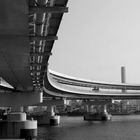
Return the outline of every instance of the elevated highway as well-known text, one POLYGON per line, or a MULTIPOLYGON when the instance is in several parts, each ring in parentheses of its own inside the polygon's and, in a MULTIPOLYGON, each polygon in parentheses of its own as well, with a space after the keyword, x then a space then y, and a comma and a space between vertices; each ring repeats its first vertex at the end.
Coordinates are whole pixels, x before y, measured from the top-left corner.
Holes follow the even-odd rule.
MULTIPOLYGON (((48 64, 54 42, 58 39, 57 34, 59 27, 63 17, 63 14, 68 12, 67 4, 68 0, 6 0, 0 0, 0 77, 11 85, 7 87, 0 84, 0 107, 6 106, 11 108, 11 112, 7 116, 7 120, 0 120, 0 138, 27 138, 24 134, 33 134, 37 135, 37 121, 31 120, 26 120, 26 114, 23 110, 23 106, 33 105, 42 102, 43 96, 59 97, 63 98, 76 99, 103 99, 107 100, 116 99, 140 99, 140 85, 119 84, 103 83, 96 82, 83 80, 66 76, 53 72, 48 69, 48 64)), ((46 118, 50 123, 50 119, 55 120, 55 114, 53 110, 53 106, 49 105, 48 113, 46 118)), ((106 112, 106 106, 103 110, 103 112, 106 112)), ((30 139, 33 136, 29 136, 30 139)))
POLYGON ((61 74, 59 74, 48 69, 44 82, 44 91, 48 94, 55 96, 65 97, 69 98, 84 99, 140 99, 140 85, 136 85, 123 83, 121 84, 113 83, 97 82, 80 79, 71 77, 61 74))
POLYGON ((23 106, 33 105, 37 103, 41 103, 43 98, 43 83, 46 70, 53 45, 54 41, 58 39, 57 34, 62 18, 64 13, 68 12, 67 4, 68 0, 5 0, 0 0, 0 76, 12 86, 6 87, 0 83, 1 92, 0 93, 0 107, 11 107, 11 112, 7 114, 7 120, 0 120, 0 138, 20 138, 29 139, 37 137, 37 121, 33 120, 27 120, 26 115, 24 111, 23 106))
POLYGON ((48 64, 54 42, 58 39, 57 34, 64 13, 68 12, 67 4, 68 0, 25 0, 21 1, 17 0, 13 0, 12 3, 8 0, 2 0, 0 3, 0 10, 1 8, 0 17, 1 17, 0 24, 0 76, 10 84, 14 88, 7 88, 1 85, 0 86, 5 92, 10 93, 14 93, 18 94, 25 93, 26 95, 31 94, 44 92, 44 96, 50 95, 63 97, 74 98, 102 98, 125 99, 140 99, 140 85, 126 84, 120 84, 108 83, 100 82, 88 81, 81 79, 74 78, 62 75, 48 70, 48 64))
POLYGON ((18 105, 29 105, 30 103, 41 102, 42 100, 42 95, 43 83, 44 77, 48 63, 49 58, 52 53, 51 52, 54 42, 58 39, 57 34, 61 21, 63 17, 63 14, 68 12, 67 4, 68 0, 21 0, 23 1, 15 0, 12 1, 8 0, 1 0, 0 3, 0 18, 1 16, 0 25, 0 76, 12 86, 6 87, 0 84, 1 92, 1 101, 0 106, 18 105), (28 95, 31 96, 30 100, 22 100, 23 98, 28 99, 28 95), (18 101, 15 103, 14 98, 18 101))
POLYGON ((43 79, 51 52, 54 42, 54 41, 58 39, 57 34, 63 15, 63 14, 68 12, 68 8, 66 6, 68 0, 21 0, 23 1, 15 0, 12 1, 8 0, 1 0, 0 3, 0 10, 1 8, 0 15, 1 18, 0 23, 0 76, 5 80, 12 86, 15 91, 26 92, 38 90, 38 91, 42 89, 43 85, 43 79))

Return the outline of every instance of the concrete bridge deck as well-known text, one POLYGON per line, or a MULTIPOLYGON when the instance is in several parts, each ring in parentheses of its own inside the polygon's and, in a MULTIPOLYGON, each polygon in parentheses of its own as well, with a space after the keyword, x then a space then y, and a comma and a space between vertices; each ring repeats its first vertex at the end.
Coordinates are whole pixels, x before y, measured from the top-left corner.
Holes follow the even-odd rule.
POLYGON ((83 99, 124 99, 140 99, 140 86, 138 85, 121 84, 103 83, 98 83, 93 81, 89 81, 71 78, 72 77, 61 75, 63 74, 58 74, 50 70, 49 69, 45 77, 44 87, 44 91, 48 94, 52 95, 53 96, 57 96, 70 98, 83 99))
POLYGON ((47 75, 48 64, 54 42, 58 39, 57 34, 62 18, 64 13, 68 12, 67 4, 68 0, 25 0, 21 1, 17 0, 9 1, 11 0, 0 0, 0 10, 1 8, 0 17, 1 17, 0 24, 0 76, 8 82, 14 88, 6 88, 2 86, 1 87, 4 91, 8 92, 32 93, 36 91, 40 92, 43 90, 45 96, 49 95, 54 96, 66 97, 71 98, 102 98, 125 99, 140 99, 140 85, 124 84, 105 83, 101 82, 87 81, 80 79, 76 79, 58 74, 50 71, 49 70, 47 75), (122 90, 125 91, 127 92, 122 92, 122 90))
POLYGON ((12 85, 14 89, 23 92, 33 91, 37 90, 42 89, 43 85, 43 79, 51 52, 54 42, 58 39, 57 34, 62 18, 64 13, 68 12, 68 8, 66 7, 68 0, 21 0, 23 1, 15 0, 1 0, 0 3, 0 18, 1 16, 0 25, 0 76, 5 80, 11 85, 12 85))

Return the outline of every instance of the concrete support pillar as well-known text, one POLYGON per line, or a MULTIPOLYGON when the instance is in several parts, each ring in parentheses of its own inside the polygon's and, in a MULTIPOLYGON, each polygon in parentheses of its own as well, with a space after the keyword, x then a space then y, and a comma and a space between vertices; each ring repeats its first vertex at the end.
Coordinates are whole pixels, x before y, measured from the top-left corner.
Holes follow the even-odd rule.
POLYGON ((86 104, 85 107, 87 113, 93 113, 94 112, 93 109, 93 105, 90 104, 86 104))
POLYGON ((23 110, 25 113, 29 112, 29 106, 25 106, 24 108, 23 106, 23 110))
POLYGON ((107 107, 106 103, 103 107, 104 109, 104 113, 107 113, 107 107))
POLYGON ((84 105, 86 106, 86 112, 89 112, 89 105, 88 104, 84 105))
POLYGON ((48 106, 48 108, 47 109, 49 113, 50 111, 50 115, 53 116, 55 115, 55 106, 48 106))
POLYGON ((44 124, 53 126, 61 124, 60 123, 60 116, 56 115, 55 114, 55 105, 49 105, 47 106, 47 110, 44 114, 43 112, 43 116, 42 114, 38 119, 38 124, 44 124))
POLYGON ((38 120, 38 124, 55 125, 59 125, 60 123, 60 116, 59 116, 55 114, 56 108, 56 106, 61 106, 66 104, 66 100, 61 99, 57 99, 47 100, 47 99, 42 101, 44 102, 40 104, 37 104, 37 106, 47 106, 47 110, 40 115, 37 119, 38 120))
POLYGON ((35 91, 37 92, 21 93, 7 93, 7 94, 2 93, 1 95, 0 102, 0 106, 6 106, 11 107, 11 111, 9 113, 8 111, 7 117, 6 119, 0 120, 0 139, 18 139, 20 138, 25 139, 29 139, 36 138, 37 136, 37 121, 35 120, 27 120, 26 114, 23 109, 23 106, 26 105, 26 106, 32 104, 38 103, 42 101, 42 94, 43 93, 35 91))
POLYGON ((6 139, 18 139, 20 138, 25 139, 29 139, 36 138, 37 136, 37 121, 33 120, 27 120, 26 117, 26 113, 22 112, 24 111, 20 112, 21 107, 20 109, 20 107, 18 108, 12 108, 12 112, 8 113, 7 116, 7 120, 0 120, 0 140, 1 138, 6 139))
POLYGON ((26 121, 26 113, 23 112, 23 105, 22 107, 18 106, 13 106, 15 107, 11 107, 11 111, 7 114, 7 120, 10 121, 26 121))
POLYGON ((11 107, 11 112, 24 112, 24 107, 22 106, 13 106, 15 107, 11 107))
POLYGON ((89 101, 85 102, 85 104, 87 113, 84 115, 84 120, 89 121, 101 121, 110 120, 111 119, 111 115, 109 113, 108 115, 107 108, 107 103, 105 101, 101 102, 103 101, 96 102, 98 101, 94 102, 96 101, 89 101), (93 104, 96 104, 97 108, 95 113, 95 109, 91 107, 93 107, 93 104))
POLYGON ((107 114, 108 113, 107 110, 107 105, 105 104, 101 104, 103 105, 100 105, 98 112, 107 114))

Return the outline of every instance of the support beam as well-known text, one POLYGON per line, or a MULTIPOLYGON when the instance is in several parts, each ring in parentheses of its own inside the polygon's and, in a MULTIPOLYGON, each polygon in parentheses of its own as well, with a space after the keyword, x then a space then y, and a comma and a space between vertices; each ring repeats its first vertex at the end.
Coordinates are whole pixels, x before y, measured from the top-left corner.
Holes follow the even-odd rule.
POLYGON ((40 106, 51 106, 49 105, 53 106, 57 105, 55 106, 61 106, 65 104, 64 100, 62 99, 58 99, 54 100, 54 99, 49 100, 45 99, 47 100, 43 100, 43 102, 35 105, 40 106))
POLYGON ((44 72, 44 70, 40 70, 34 69, 36 70, 30 70, 31 73, 34 73, 41 72, 39 73, 44 72))
POLYGON ((33 81, 31 82, 35 83, 42 82, 43 81, 43 77, 39 77, 39 79, 32 78, 33 81))
POLYGON ((41 6, 31 6, 29 7, 30 11, 29 10, 30 14, 37 13, 45 13, 43 12, 50 13, 67 13, 68 11, 68 7, 57 7, 59 6, 55 7, 51 7, 41 6))
POLYGON ((39 75, 36 74, 32 76, 32 79, 43 78, 44 74, 43 72, 39 75))
POLYGON ((36 79, 43 78, 44 74, 45 73, 41 73, 43 74, 37 75, 36 74, 32 76, 32 80, 36 79))
POLYGON ((47 63, 30 63, 31 66, 47 66, 47 63))
POLYGON ((43 79, 43 77, 44 75, 40 76, 33 76, 32 78, 33 82, 34 80, 38 81, 39 79, 43 79))
MULTIPOLYGON (((43 40, 49 41, 58 40, 58 37, 56 36, 50 36, 52 35, 45 36, 31 35, 29 35, 30 40, 32 41, 43 40)), ((28 36, 23 34, 24 35, 17 34, 13 35, 7 34, 9 35, 0 35, 0 39, 10 39, 8 38, 12 39, 23 38, 27 38, 28 36)))
POLYGON ((34 52, 36 53, 33 52, 29 54, 31 55, 29 56, 49 56, 53 54, 50 52, 34 52))
POLYGON ((38 91, 34 92, 19 92, 11 93, 13 92, 9 93, 1 93, 0 96, 0 107, 15 107, 22 106, 33 105, 39 103, 41 103, 43 100, 43 93, 38 91))
POLYGON ((33 85, 36 86, 41 86, 41 85, 43 82, 43 80, 41 81, 42 80, 33 82, 33 85))
POLYGON ((30 40, 32 41, 43 40, 50 41, 57 40, 59 38, 56 36, 30 36, 30 40))

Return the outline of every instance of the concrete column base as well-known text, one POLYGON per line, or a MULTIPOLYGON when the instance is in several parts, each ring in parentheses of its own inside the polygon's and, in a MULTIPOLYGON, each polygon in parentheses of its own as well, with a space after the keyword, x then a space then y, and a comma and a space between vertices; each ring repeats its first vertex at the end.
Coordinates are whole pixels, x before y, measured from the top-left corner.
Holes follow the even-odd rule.
POLYGON ((19 112, 16 112, 8 114, 7 119, 8 120, 0 120, 0 138, 6 138, 4 139, 8 138, 10 139, 17 138, 33 138, 37 137, 37 121, 33 120, 26 120, 26 114, 24 113, 19 112))
POLYGON ((52 126, 56 126, 60 124, 60 116, 58 116, 54 115, 56 116, 51 116, 50 121, 50 125, 52 126))
POLYGON ((7 116, 7 120, 10 121, 26 121, 26 113, 22 112, 11 112, 13 113, 9 113, 7 116))
POLYGON ((23 121, 16 121, 18 122, 14 121, 8 121, 4 120, 3 122, 1 119, 0 124, 0 138, 21 138, 19 137, 23 136, 23 130, 27 131, 31 131, 31 130, 34 132, 34 136, 31 137, 36 137, 37 135, 37 121, 29 121, 31 120, 23 121))
POLYGON ((40 115, 42 116, 38 116, 38 120, 37 118, 38 121, 38 124, 43 124, 48 125, 55 126, 60 124, 60 116, 55 115, 55 106, 51 105, 49 106, 47 106, 47 112, 46 112, 42 114, 40 115))
POLYGON ((88 113, 84 115, 84 120, 87 121, 107 121, 111 120, 111 115, 109 114, 102 113, 98 113, 90 114, 92 113, 88 113))
POLYGON ((111 120, 111 116, 109 113, 108 115, 107 108, 106 104, 101 104, 99 110, 98 109, 96 113, 94 112, 90 112, 91 109, 91 105, 86 105, 88 106, 88 110, 89 112, 87 112, 84 116, 84 120, 89 121, 106 121, 111 120))
POLYGON ((57 115, 51 116, 51 113, 47 112, 41 115, 42 116, 37 116, 37 118, 36 118, 38 122, 39 125, 48 125, 55 126, 60 124, 60 116, 57 115))

